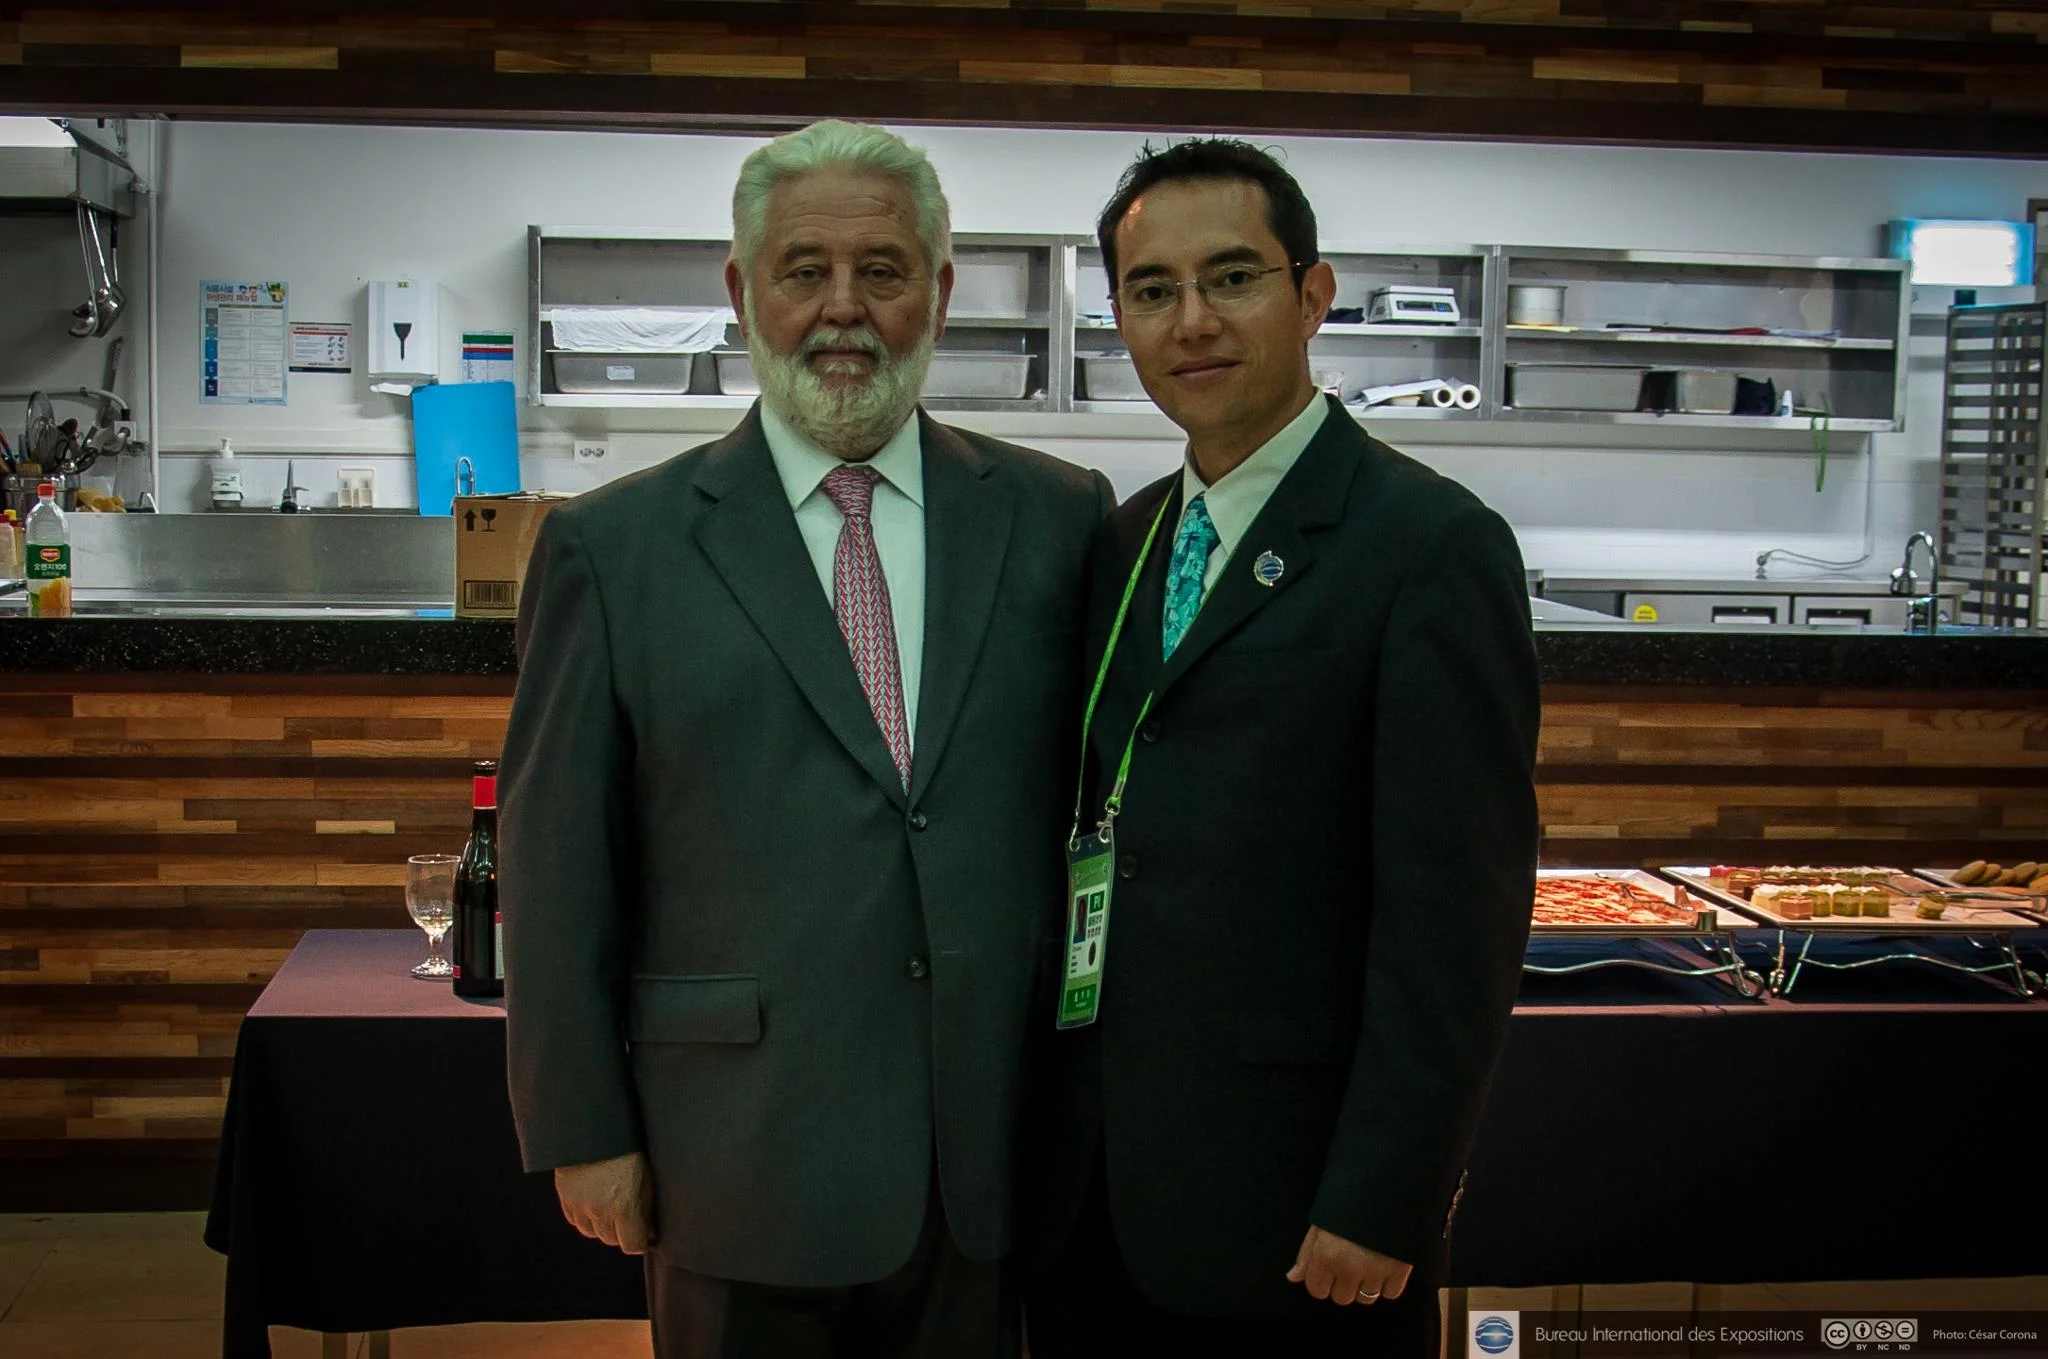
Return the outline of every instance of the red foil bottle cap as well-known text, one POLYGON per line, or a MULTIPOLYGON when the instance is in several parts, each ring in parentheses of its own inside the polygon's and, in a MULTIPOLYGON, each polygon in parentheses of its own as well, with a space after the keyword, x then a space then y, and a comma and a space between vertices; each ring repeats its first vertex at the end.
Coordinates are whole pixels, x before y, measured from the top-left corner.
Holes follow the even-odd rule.
POLYGON ((495 809, 497 805, 496 785, 497 781, 496 776, 476 776, 473 780, 473 807, 480 809, 495 809))

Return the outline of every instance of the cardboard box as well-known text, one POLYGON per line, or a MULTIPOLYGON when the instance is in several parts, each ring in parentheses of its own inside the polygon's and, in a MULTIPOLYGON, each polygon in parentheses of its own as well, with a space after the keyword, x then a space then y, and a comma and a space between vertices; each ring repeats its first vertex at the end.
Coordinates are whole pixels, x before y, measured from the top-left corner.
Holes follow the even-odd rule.
POLYGON ((520 492, 511 494, 455 496, 451 510, 455 535, 455 613, 462 618, 515 618, 527 565, 544 518, 555 505, 571 497, 567 493, 520 492))

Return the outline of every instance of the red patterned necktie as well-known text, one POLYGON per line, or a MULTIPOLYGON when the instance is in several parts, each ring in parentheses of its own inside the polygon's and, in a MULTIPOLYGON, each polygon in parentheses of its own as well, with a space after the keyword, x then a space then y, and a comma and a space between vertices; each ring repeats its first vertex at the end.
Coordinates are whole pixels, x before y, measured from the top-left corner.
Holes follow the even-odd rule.
POLYGON ((834 609, 861 683, 906 791, 910 786, 911 746, 901 675, 899 652, 889 594, 871 524, 871 503, 879 472, 870 466, 849 464, 835 468, 824 477, 823 490, 844 517, 834 557, 834 609))

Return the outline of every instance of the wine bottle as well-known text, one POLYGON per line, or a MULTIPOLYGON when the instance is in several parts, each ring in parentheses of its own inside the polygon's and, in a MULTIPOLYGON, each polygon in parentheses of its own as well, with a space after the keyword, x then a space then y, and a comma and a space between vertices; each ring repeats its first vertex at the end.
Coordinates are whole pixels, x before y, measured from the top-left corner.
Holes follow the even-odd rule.
POLYGON ((480 760, 474 766, 472 828, 457 866, 454 893, 455 918, 451 934, 454 994, 472 998, 502 996, 504 987, 502 920, 499 912, 496 876, 497 762, 480 760))

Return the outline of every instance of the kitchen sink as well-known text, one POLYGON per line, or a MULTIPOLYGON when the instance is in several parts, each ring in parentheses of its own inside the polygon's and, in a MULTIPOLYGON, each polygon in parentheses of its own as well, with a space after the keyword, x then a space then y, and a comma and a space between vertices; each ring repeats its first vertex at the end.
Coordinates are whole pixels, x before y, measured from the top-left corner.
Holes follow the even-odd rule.
MULTIPOLYGON (((453 605, 445 599, 415 598, 268 597, 195 594, 138 594, 80 591, 74 597, 73 616, 84 618, 379 618, 394 619, 451 617, 453 605)), ((26 613, 26 597, 18 591, 0 595, 0 615, 26 613)))

